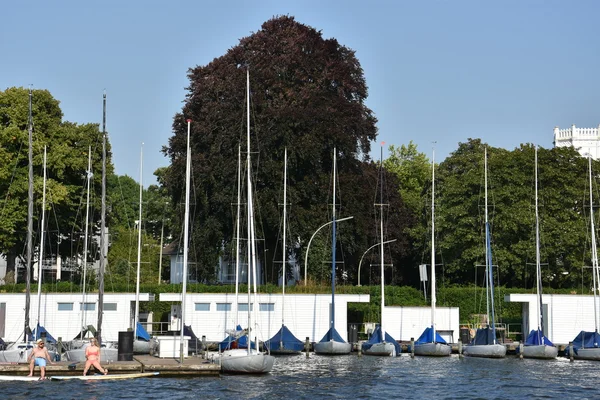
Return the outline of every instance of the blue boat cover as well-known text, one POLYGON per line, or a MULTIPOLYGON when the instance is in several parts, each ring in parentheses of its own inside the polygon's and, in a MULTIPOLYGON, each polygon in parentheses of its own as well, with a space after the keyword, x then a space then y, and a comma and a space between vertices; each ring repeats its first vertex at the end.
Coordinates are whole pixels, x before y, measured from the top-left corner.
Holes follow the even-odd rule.
POLYGON ((281 329, 271 338, 265 344, 269 350, 274 351, 281 350, 300 351, 304 350, 304 343, 295 337, 288 328, 284 325, 282 325, 281 329), (280 344, 283 346, 280 348, 280 344))
POLYGON ((28 340, 30 341, 34 341, 41 338, 43 333, 47 334, 46 335, 46 341, 50 343, 56 343, 56 339, 42 326, 38 323, 36 327, 30 335, 28 335, 28 340))
MULTIPOLYGON (((379 323, 375 329, 368 341, 362 344, 362 350, 364 351, 370 349, 374 344, 383 343, 382 334, 381 329, 379 323)), ((385 333, 385 343, 393 343, 396 349, 396 355, 400 355, 401 351, 401 347, 399 343, 389 335, 387 331, 385 333)))
POLYGON ((146 341, 150 341, 151 337, 139 322, 137 322, 136 327, 137 340, 138 339, 144 340, 146 341))
MULTIPOLYGON (((221 351, 231 349, 240 348, 245 349, 243 348, 248 348, 248 340, 247 335, 243 334, 243 330, 240 325, 237 325, 235 334, 227 336, 224 340, 219 343, 219 350, 221 351)), ((255 342, 251 342, 251 348, 256 350, 256 346, 255 342)))
POLYGON ((320 341, 321 342, 328 342, 332 340, 336 342, 342 343, 346 343, 346 342, 332 326, 325 335, 320 341))
POLYGON ((434 341, 433 334, 433 327, 429 327, 424 330, 424 331, 419 338, 415 343, 415 344, 436 343, 447 344, 447 342, 441 337, 437 331, 435 333, 435 339, 434 341))
POLYGON ((529 334, 527 338, 524 343, 525 346, 538 345, 543 345, 554 346, 554 345, 548 338, 543 335, 542 331, 538 329, 539 330, 532 330, 529 334))
POLYGON ((489 345, 494 344, 495 337, 494 336, 494 331, 489 327, 484 328, 478 328, 476 332, 475 337, 471 340, 470 345, 489 345))
MULTIPOLYGON (((596 348, 600 347, 600 335, 597 331, 593 332, 581 331, 573 341, 572 340, 573 346, 573 350, 576 355, 577 351, 581 348, 596 348)), ((569 345, 565 350, 565 355, 570 357, 569 345)))

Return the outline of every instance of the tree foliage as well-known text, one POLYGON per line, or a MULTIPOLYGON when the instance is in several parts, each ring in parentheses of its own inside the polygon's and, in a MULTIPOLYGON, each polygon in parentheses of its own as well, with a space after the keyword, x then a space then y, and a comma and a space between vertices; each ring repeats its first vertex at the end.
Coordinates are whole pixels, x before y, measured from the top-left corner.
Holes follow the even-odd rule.
MULTIPOLYGON (((478 270, 478 282, 482 282, 485 249, 484 236, 484 146, 488 153, 488 206, 491 229, 493 262, 497 267, 496 275, 502 284, 512 287, 533 287, 535 280, 535 187, 534 146, 527 144, 511 151, 487 146, 476 138, 464 143, 440 165, 438 224, 440 240, 439 244, 444 258, 445 275, 449 282, 464 284, 475 281, 478 270)), ((582 280, 581 265, 589 261, 589 245, 587 252, 585 242, 589 243, 589 222, 584 216, 589 205, 584 193, 589 192, 587 181, 586 162, 573 148, 559 148, 547 149, 539 148, 538 153, 538 203, 541 259, 544 285, 556 287, 572 287, 582 280)))
MULTIPOLYGON (((173 127, 174 134, 164 152, 171 158, 171 165, 165 176, 165 183, 172 195, 174 207, 181 207, 184 188, 187 118, 193 119, 191 142, 193 177, 192 207, 193 229, 192 239, 198 251, 189 257, 198 261, 209 279, 218 258, 235 238, 234 226, 237 198, 238 147, 241 146, 242 160, 246 161, 246 70, 250 71, 251 105, 250 125, 253 180, 257 195, 259 234, 264 240, 261 250, 268 282, 277 281, 276 270, 271 264, 279 227, 284 148, 288 148, 288 195, 290 227, 295 243, 293 247, 298 260, 304 259, 303 251, 314 230, 327 221, 333 148, 337 148, 339 174, 342 190, 356 191, 356 187, 344 187, 343 182, 361 174, 361 161, 367 161, 371 142, 376 136, 376 119, 364 103, 367 96, 367 88, 362 69, 354 52, 333 39, 324 39, 319 31, 296 22, 293 17, 276 17, 264 23, 261 30, 241 40, 239 44, 209 64, 189 70, 189 92, 181 113, 175 116, 173 127)), ((351 252, 363 254, 364 248, 357 245, 366 243, 364 231, 353 230, 359 237, 341 234, 342 244, 351 252)), ((353 229, 354 222, 341 224, 340 229, 353 229)), ((355 193, 355 199, 369 197, 371 193, 355 193)))
MULTIPOLYGON (((101 170, 101 142, 102 136, 97 124, 77 124, 62 120, 63 115, 57 100, 46 90, 32 90, 34 194, 35 207, 34 218, 35 233, 39 235, 43 180, 43 149, 47 147, 47 173, 46 227, 45 254, 60 254, 65 258, 72 256, 78 251, 84 225, 81 210, 81 206, 87 177, 89 148, 92 156, 92 171, 98 174, 101 170), (61 243, 58 250, 56 243, 61 243)), ((24 253, 27 222, 28 180, 28 90, 23 88, 10 88, 0 93, 0 190, 3 194, 0 210, 0 252, 7 255, 9 268, 12 264, 11 259, 24 253)), ((98 200, 91 210, 98 210, 90 221, 98 221, 100 195, 91 197, 98 200)), ((113 170, 110 161, 110 143, 108 146, 108 174, 113 170)), ((99 194, 99 186, 93 186, 94 194, 99 194)), ((34 239, 34 243, 39 244, 39 237, 34 239)))

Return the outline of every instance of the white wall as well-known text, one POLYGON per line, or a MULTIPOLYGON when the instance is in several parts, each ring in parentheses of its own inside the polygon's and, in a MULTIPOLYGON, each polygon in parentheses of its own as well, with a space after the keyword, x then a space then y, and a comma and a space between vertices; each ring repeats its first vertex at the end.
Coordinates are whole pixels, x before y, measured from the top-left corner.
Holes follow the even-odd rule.
MULTIPOLYGON (((95 310, 82 313, 79 308, 82 301, 82 294, 58 293, 42 293, 41 302, 40 324, 55 338, 62 337, 63 341, 71 340, 81 331, 82 321, 84 326, 91 325, 97 328, 98 293, 86 294, 85 303, 95 303, 95 310), (73 303, 73 311, 58 311, 58 303, 73 303)), ((104 303, 117 303, 117 311, 105 310, 103 318, 102 339, 109 341, 118 341, 118 331, 127 331, 133 319, 132 310, 132 302, 135 302, 135 293, 126 293, 116 294, 104 294, 104 303)), ((21 293, 15 294, 8 294, 0 293, 0 303, 6 303, 5 334, 3 338, 6 341, 14 341, 21 340, 23 335, 25 314, 25 294, 21 293)), ((38 302, 37 295, 31 295, 30 301, 29 326, 33 332, 37 324, 38 302)), ((140 301, 149 301, 149 294, 140 294, 140 301)))
MULTIPOLYGON (((320 341, 329 328, 329 312, 331 301, 331 294, 285 294, 285 304, 282 303, 282 294, 258 294, 258 304, 274 304, 274 311, 261 311, 259 306, 256 311, 258 322, 257 327, 259 340, 269 340, 282 326, 282 307, 285 306, 284 323, 297 338, 304 341, 307 336, 312 341, 320 341)), ((219 293, 209 294, 188 293, 186 297, 185 325, 191 325, 193 332, 200 338, 205 334, 207 341, 215 342, 223 340, 226 336, 226 330, 235 329, 235 310, 234 305, 235 295, 219 293), (195 311, 195 303, 210 303, 210 311, 195 311), (231 312, 217 311, 217 304, 231 303, 231 312)), ((370 295, 349 295, 337 294, 335 298, 335 328, 344 339, 348 339, 347 303, 352 302, 369 303, 370 295)), ((159 299, 163 301, 181 302, 181 294, 175 293, 161 293, 159 299)), ((238 323, 245 329, 248 325, 248 313, 241 310, 238 314, 238 323)), ((248 298, 247 294, 240 294, 239 303, 247 303, 248 298)), ((254 301, 252 295, 250 301, 254 301)))
MULTIPOLYGON (((548 305, 548 332, 544 333, 554 344, 567 344, 574 339, 581 330, 591 331, 595 331, 594 312, 594 298, 590 295, 571 295, 545 294, 542 298, 543 304, 548 305)), ((505 296, 505 301, 523 303, 524 310, 523 313, 524 318, 523 325, 524 327, 528 325, 529 331, 538 327, 538 303, 536 294, 510 294, 505 296)), ((528 332, 523 332, 525 338, 528 332)))
MULTIPOLYGON (((418 339, 425 329, 431 326, 431 307, 414 307, 386 306, 384 309, 384 328, 394 339, 404 341, 410 341, 411 338, 418 339)), ((435 316, 436 322, 436 330, 445 331, 452 331, 452 335, 440 332, 441 336, 448 342, 456 342, 459 338, 459 308, 455 307, 437 307, 435 316)))

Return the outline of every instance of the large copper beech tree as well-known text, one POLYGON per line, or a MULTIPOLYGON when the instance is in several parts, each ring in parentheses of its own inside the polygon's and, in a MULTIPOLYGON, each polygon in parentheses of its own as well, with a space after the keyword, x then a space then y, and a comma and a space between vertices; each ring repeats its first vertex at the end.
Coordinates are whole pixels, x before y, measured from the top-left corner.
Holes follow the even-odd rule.
MULTIPOLYGON (((352 275, 361 256, 374 240, 363 226, 372 224, 373 204, 376 182, 365 177, 361 180, 364 165, 369 163, 370 142, 376 139, 376 118, 364 102, 367 96, 367 87, 361 66, 353 51, 332 39, 324 39, 319 31, 297 22, 290 15, 267 20, 258 32, 240 40, 239 44, 207 65, 189 70, 190 87, 182 112, 174 117, 173 135, 163 151, 172 160, 164 182, 173 196, 173 203, 182 209, 185 180, 186 119, 193 120, 191 131, 192 168, 193 172, 191 260, 195 261, 199 279, 212 280, 219 254, 230 255, 236 238, 235 223, 237 197, 238 149, 241 145, 242 177, 245 173, 246 146, 246 71, 250 74, 251 105, 250 120, 253 179, 257 198, 256 217, 259 242, 260 258, 265 264, 265 282, 276 282, 282 259, 280 240, 284 161, 284 148, 288 148, 288 244, 302 267, 307 243, 316 229, 330 220, 332 199, 332 161, 335 146, 339 176, 337 199, 337 215, 342 217, 354 214, 354 220, 339 224, 339 235, 345 259, 338 269, 352 275)), ((320 241, 322 248, 328 235, 324 229, 314 242, 316 254, 320 241)), ((331 260, 312 260, 312 243, 309 262, 321 264, 331 260)), ((244 204, 240 215, 247 213, 244 204)))

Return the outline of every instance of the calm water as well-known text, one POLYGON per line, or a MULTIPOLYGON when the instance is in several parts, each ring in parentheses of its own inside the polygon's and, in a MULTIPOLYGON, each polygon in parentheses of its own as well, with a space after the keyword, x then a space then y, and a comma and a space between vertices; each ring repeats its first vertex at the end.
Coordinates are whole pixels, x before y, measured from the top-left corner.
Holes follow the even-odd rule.
POLYGON ((0 382, 0 398, 5 399, 162 399, 309 399, 314 400, 323 398, 342 399, 385 399, 390 398, 451 399, 559 399, 600 399, 600 363, 581 361, 569 362, 566 358, 551 361, 533 360, 522 360, 512 357, 496 360, 452 357, 441 359, 418 357, 411 359, 407 354, 394 358, 345 356, 337 357, 324 357, 311 354, 310 359, 300 356, 277 358, 273 372, 263 376, 224 376, 213 378, 160 378, 119 381, 75 382, 0 382))

